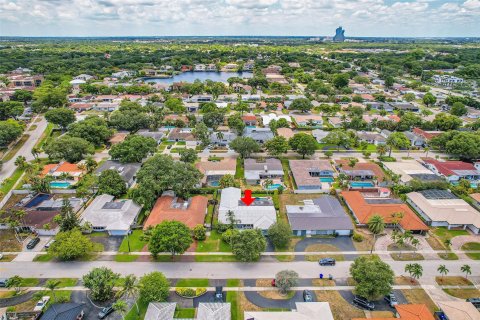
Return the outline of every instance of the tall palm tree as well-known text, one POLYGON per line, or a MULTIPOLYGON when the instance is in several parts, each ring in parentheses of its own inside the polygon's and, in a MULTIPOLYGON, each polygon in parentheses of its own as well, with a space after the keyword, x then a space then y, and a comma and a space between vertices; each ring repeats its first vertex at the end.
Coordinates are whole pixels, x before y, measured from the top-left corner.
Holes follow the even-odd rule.
POLYGON ((420 264, 416 263, 415 262, 412 266, 412 278, 416 279, 417 281, 423 274, 423 268, 420 264))
POLYGON ((415 253, 419 244, 419 240, 416 238, 412 238, 410 242, 410 244, 414 247, 414 251, 415 253))
POLYGON ((121 300, 117 300, 112 306, 114 310, 120 313, 122 317, 122 319, 125 319, 125 315, 127 311, 128 307, 127 303, 125 301, 121 300))
POLYGON ((120 297, 124 296, 127 298, 134 298, 135 300, 135 305, 137 310, 137 314, 139 314, 139 308, 135 297, 136 297, 139 291, 139 289, 138 280, 136 276, 132 274, 128 274, 125 278, 122 288, 118 291, 117 296, 120 297))
POLYGON ((373 253, 373 249, 376 241, 376 236, 383 232, 385 227, 385 223, 383 218, 379 215, 374 215, 369 219, 368 224, 368 229, 372 232, 374 236, 374 240, 372 244, 371 250, 371 254, 373 253))
POLYGON ((469 276, 472 272, 471 271, 471 267, 468 265, 466 264, 461 267, 461 271, 466 274, 466 278, 468 278, 468 274, 469 276))
POLYGON ((377 153, 381 156, 385 155, 387 151, 387 149, 386 145, 382 145, 384 144, 380 145, 377 145, 376 149, 377 153))
POLYGON ((428 157, 428 152, 429 154, 430 148, 429 147, 425 147, 424 149, 425 153, 425 157, 428 157))
POLYGON ((452 244, 451 239, 446 239, 445 241, 444 239, 444 244, 446 248, 446 252, 444 253, 447 253, 450 248, 451 244, 452 244))
POLYGON ((269 188, 272 184, 273 186, 273 181, 270 179, 265 179, 262 184, 264 188, 267 192, 268 195, 269 189, 269 188))
POLYGON ((50 290, 53 297, 53 300, 55 300, 55 290, 58 286, 60 283, 61 282, 56 280, 50 279, 45 284, 45 288, 49 289, 50 290))
POLYGON ((34 157, 36 161, 38 158, 39 153, 40 155, 41 149, 37 147, 34 147, 31 149, 31 153, 34 157))
POLYGON ((442 277, 447 275, 449 272, 449 270, 447 269, 445 265, 440 265, 437 269, 437 270, 442 276, 442 277))
POLYGON ((406 264, 405 267, 405 271, 406 273, 407 271, 412 279, 413 269, 413 264, 406 264))

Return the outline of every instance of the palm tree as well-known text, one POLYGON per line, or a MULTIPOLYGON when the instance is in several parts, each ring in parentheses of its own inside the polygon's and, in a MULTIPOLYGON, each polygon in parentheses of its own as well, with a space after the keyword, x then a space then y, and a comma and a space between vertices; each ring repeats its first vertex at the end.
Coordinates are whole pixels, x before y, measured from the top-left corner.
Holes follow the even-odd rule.
POLYGON ((464 264, 461 268, 461 271, 466 274, 466 278, 468 278, 468 274, 469 276, 472 272, 471 273, 471 268, 470 266, 465 264, 465 266, 464 264))
POLYGON ((224 133, 220 131, 219 130, 216 134, 217 139, 221 141, 221 139, 222 141, 224 137, 224 133))
POLYGON ((122 317, 122 319, 125 319, 125 315, 127 311, 128 307, 127 303, 125 301, 121 300, 117 300, 112 306, 114 310, 120 313, 122 317))
POLYGON ((377 145, 376 149, 377 153, 381 156, 385 155, 387 151, 387 147, 384 145, 377 145))
POLYGON ((410 244, 414 247, 414 251, 415 253, 419 244, 419 240, 416 238, 412 238, 410 242, 410 244))
POLYGON ((412 277, 413 271, 413 264, 406 264, 405 267, 405 272, 408 272, 410 276, 411 277, 412 277))
POLYGON ((26 163, 26 158, 23 156, 17 156, 17 158, 15 160, 14 164, 20 169, 24 169, 27 162, 26 163))
MULTIPOLYGON (((138 281, 136 276, 132 274, 128 274, 125 278, 122 288, 118 291, 117 296, 120 297, 124 296, 127 298, 131 297, 135 298, 137 296, 139 289, 138 281)), ((137 310, 137 314, 139 314, 139 308, 136 299, 135 300, 135 305, 137 310)))
POLYGON ((92 173, 94 171, 98 164, 97 163, 92 157, 88 157, 85 161, 85 167, 88 173, 92 173))
POLYGON ((273 186, 273 181, 270 179, 265 179, 262 184, 264 189, 267 191, 268 194, 269 188, 272 184, 273 186))
POLYGON ((423 268, 420 264, 416 263, 415 262, 412 266, 412 270, 411 277, 414 279, 418 280, 423 274, 423 268))
POLYGON ((450 248, 450 247, 452 243, 450 239, 446 239, 445 241, 444 239, 444 244, 446 247, 446 252, 444 253, 447 253, 450 248))
POLYGON ((374 236, 374 240, 372 244, 371 250, 371 254, 373 253, 373 249, 376 241, 376 236, 384 231, 385 225, 384 218, 379 215, 374 215, 369 219, 368 224, 368 229, 372 232, 374 236))
POLYGON ((55 299, 55 290, 58 286, 60 283, 61 282, 56 280, 50 279, 52 280, 48 280, 45 284, 45 288, 49 289, 51 291, 53 298, 54 301, 55 299))
POLYGON ((428 152, 429 154, 430 148, 429 147, 425 147, 424 149, 425 153, 425 157, 428 157, 428 152))
POLYGON ((404 217, 404 213, 402 212, 396 212, 391 214, 392 222, 394 226, 394 230, 398 230, 398 225, 403 218, 404 217))
POLYGON ((37 147, 33 147, 31 150, 31 154, 33 155, 36 160, 37 160, 39 153, 40 155, 41 149, 37 147))
POLYGON ((449 271, 446 267, 445 265, 440 265, 437 270, 442 276, 442 277, 447 275, 449 272, 449 271))
POLYGON ((350 158, 349 161, 348 165, 352 168, 355 167, 355 166, 358 161, 358 159, 354 158, 350 158))

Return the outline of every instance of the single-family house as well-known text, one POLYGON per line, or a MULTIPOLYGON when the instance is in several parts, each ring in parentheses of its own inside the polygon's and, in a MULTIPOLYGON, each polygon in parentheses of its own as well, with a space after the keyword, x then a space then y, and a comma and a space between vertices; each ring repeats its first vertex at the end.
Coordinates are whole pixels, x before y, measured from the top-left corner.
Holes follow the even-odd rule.
POLYGON ((219 186, 219 181, 223 176, 228 174, 235 175, 236 169, 236 160, 231 158, 226 158, 219 161, 200 161, 194 165, 203 173, 202 183, 206 185, 213 186, 219 186))
POLYGON ((255 159, 249 158, 244 160, 244 164, 245 178, 247 183, 253 185, 261 183, 261 180, 268 179, 277 179, 281 181, 283 179, 284 173, 282 165, 280 160, 274 158, 260 159, 255 159))
POLYGON ((322 140, 329 135, 329 131, 319 130, 321 129, 316 129, 312 131, 313 138, 314 137, 317 141, 318 143, 322 143, 322 140))
POLYGON ((372 132, 360 131, 361 132, 357 132, 357 136, 359 139, 359 141, 368 142, 366 143, 377 145, 382 145, 386 144, 386 138, 380 134, 376 132, 372 132))
POLYGON ((394 162, 384 162, 382 165, 394 173, 400 176, 400 181, 403 183, 407 183, 414 179, 422 181, 440 181, 443 179, 415 160, 404 160, 398 161, 394 162))
POLYGON ((196 137, 195 137, 191 128, 175 128, 170 131, 170 132, 167 138, 168 141, 175 142, 185 142, 187 147, 196 147, 199 143, 199 142, 196 137))
POLYGON ((79 181, 81 177, 85 174, 86 170, 80 167, 76 164, 69 163, 69 162, 64 161, 56 164, 48 164, 43 167, 41 174, 41 176, 51 176, 57 179, 64 177, 69 180, 79 181))
POLYGON ((341 196, 354 217, 358 225, 363 226, 367 225, 371 217, 375 215, 379 215, 383 217, 387 227, 394 227, 397 220, 398 222, 398 226, 403 230, 408 230, 414 233, 425 233, 430 228, 404 203, 398 199, 376 196, 368 194, 364 192, 356 191, 342 191, 341 196), (402 216, 397 215, 401 212, 402 216))
POLYGON ((244 319, 247 320, 320 320, 333 320, 334 318, 332 313, 328 302, 295 302, 296 309, 289 311, 244 311, 244 319))
POLYGON ((369 162, 359 162, 355 163, 354 167, 351 167, 348 160, 344 159, 335 160, 337 170, 342 173, 348 176, 352 180, 358 180, 362 181, 369 180, 376 180, 380 182, 384 180, 384 174, 381 168, 377 164, 369 162))
POLYGON ((51 304, 41 316, 40 320, 76 320, 83 319, 84 313, 85 303, 78 303, 69 302, 65 303, 55 303, 51 304))
POLYGON ((153 208, 144 225, 144 230, 157 225, 164 221, 175 220, 183 223, 190 228, 194 228, 195 226, 200 224, 203 225, 206 213, 207 213, 208 199, 204 196, 195 196, 186 200, 176 197, 173 192, 168 191, 163 193, 161 197, 158 198, 153 208))
POLYGON ((427 142, 443 133, 442 131, 426 131, 419 128, 413 128, 411 132, 420 137, 421 137, 427 142))
POLYGON ((437 301, 437 304, 441 311, 435 313, 438 315, 437 319, 458 320, 465 320, 480 319, 480 311, 471 303, 466 301, 458 300, 453 301, 437 301))
POLYGON ((163 138, 165 137, 165 133, 161 131, 151 131, 147 129, 141 129, 143 130, 139 130, 136 134, 144 137, 148 137, 152 138, 159 144, 161 143, 163 138))
POLYGON ((106 160, 100 167, 96 169, 95 174, 99 175, 106 170, 116 170, 120 175, 125 182, 127 187, 128 188, 132 187, 135 182, 136 174, 142 165, 138 163, 122 163, 118 161, 114 160, 106 160))
POLYGON ((244 130, 244 136, 252 138, 252 139, 261 144, 263 144, 267 141, 271 139, 273 139, 274 135, 270 128, 248 127, 247 126, 244 130))
POLYGON ((85 210, 82 215, 82 220, 91 224, 94 231, 106 232, 112 236, 120 236, 127 235, 130 231, 131 227, 135 224, 142 207, 134 202, 133 200, 125 199, 114 200, 113 196, 107 194, 103 194, 96 197, 92 202, 85 210))
POLYGON ((334 181, 334 174, 335 172, 332 166, 328 160, 289 160, 289 166, 298 189, 300 190, 323 189, 324 183, 329 183, 334 181))
POLYGON ((468 180, 472 182, 476 182, 480 180, 480 161, 473 164, 462 161, 441 161, 431 158, 422 158, 423 164, 437 175, 445 177, 449 182, 454 183, 458 183, 462 179, 468 180))
POLYGON ((257 119, 255 115, 251 114, 246 114, 242 116, 242 119, 245 124, 245 125, 250 126, 255 126, 257 123, 257 119))
POLYGON ((248 229, 257 228, 266 231, 270 226, 276 222, 276 211, 273 202, 270 198, 255 198, 254 202, 248 206, 244 203, 242 201, 241 189, 230 187, 231 188, 226 188, 221 191, 221 198, 218 211, 219 212, 218 217, 219 222, 226 224, 230 223, 232 216, 235 221, 236 228, 243 229, 248 229))
POLYGON ((309 114, 292 114, 293 119, 294 119, 297 126, 302 127, 306 126, 313 127, 322 127, 323 123, 323 119, 321 115, 309 114))
POLYGON ((415 112, 419 112, 420 110, 421 109, 417 106, 413 104, 406 102, 391 102, 389 103, 391 107, 397 110, 408 111, 415 112))
POLYGON ((263 125, 268 127, 271 121, 273 120, 277 121, 281 119, 285 119, 289 124, 291 121, 291 117, 287 115, 278 115, 274 113, 270 113, 261 116, 262 118, 263 125))
POLYGON ((354 229, 353 223, 338 200, 334 196, 326 195, 321 197, 310 200, 304 200, 302 205, 287 205, 286 209, 288 220, 294 235, 298 236, 321 235, 334 235, 347 236, 351 235, 354 229))
POLYGON ((115 111, 119 108, 120 104, 119 102, 99 102, 101 103, 97 103, 93 108, 94 110, 104 112, 110 112, 115 111))
POLYGON ((337 116, 333 117, 329 117, 328 119, 328 123, 335 128, 341 128, 343 125, 343 121, 341 117, 336 117, 337 116))
POLYGON ((237 137, 236 133, 232 131, 218 131, 216 132, 212 132, 210 135, 210 142, 215 145, 220 146, 227 146, 231 142, 237 137))
POLYGON ((476 234, 480 234, 480 212, 473 208, 466 202, 447 190, 424 190, 416 192, 407 193, 407 202, 417 211, 427 224, 433 227, 446 227, 449 229, 455 228, 468 229, 476 234))
MULTIPOLYGON (((196 318, 190 320, 231 320, 231 307, 230 303, 210 302, 199 302, 196 314, 196 318)), ((176 302, 150 302, 144 318, 144 320, 174 320, 175 313, 176 309, 176 302)))
POLYGON ((276 131, 278 136, 281 136, 287 139, 288 140, 293 137, 295 133, 294 132, 292 129, 288 128, 278 128, 276 131))
POLYGON ((112 145, 118 144, 124 142, 128 135, 128 132, 118 132, 114 134, 108 141, 109 144, 112 145))

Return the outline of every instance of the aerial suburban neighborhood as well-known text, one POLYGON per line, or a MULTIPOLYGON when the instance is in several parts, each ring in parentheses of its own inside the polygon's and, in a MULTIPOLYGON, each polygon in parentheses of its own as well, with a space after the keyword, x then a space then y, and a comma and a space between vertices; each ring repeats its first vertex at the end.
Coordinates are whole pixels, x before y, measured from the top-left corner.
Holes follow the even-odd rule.
POLYGON ((395 40, 350 38, 341 26, 332 37, 168 38, 50 40, 6 37, 0 44, 0 319, 78 320, 82 319, 315 320, 376 319, 431 320, 480 320, 480 103, 478 90, 480 49, 478 40, 395 40))

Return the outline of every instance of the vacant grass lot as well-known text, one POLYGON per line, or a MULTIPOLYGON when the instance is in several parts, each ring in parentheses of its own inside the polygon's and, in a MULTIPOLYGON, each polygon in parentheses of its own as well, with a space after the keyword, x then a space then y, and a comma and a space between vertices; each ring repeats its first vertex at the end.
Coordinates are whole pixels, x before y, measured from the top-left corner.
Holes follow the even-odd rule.
POLYGON ((473 285, 471 281, 463 277, 457 276, 447 276, 441 277, 443 276, 437 276, 435 279, 438 285, 453 285, 466 286, 473 285))

